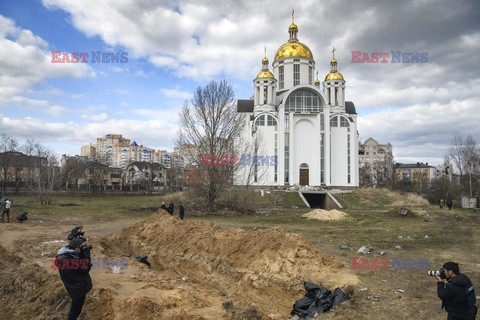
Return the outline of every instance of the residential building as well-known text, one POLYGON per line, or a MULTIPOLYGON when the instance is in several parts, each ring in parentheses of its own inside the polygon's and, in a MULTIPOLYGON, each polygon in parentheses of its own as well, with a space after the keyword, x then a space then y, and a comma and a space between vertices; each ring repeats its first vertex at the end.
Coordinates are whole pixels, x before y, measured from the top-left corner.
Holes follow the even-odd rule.
POLYGON ((425 163, 417 162, 418 163, 409 164, 395 163, 395 181, 396 185, 401 184, 405 185, 409 185, 417 189, 421 190, 423 186, 429 185, 433 178, 435 178, 436 168, 425 163))
POLYGON ((125 186, 129 186, 131 191, 143 189, 141 190, 155 191, 162 190, 165 184, 166 175, 166 171, 163 165, 157 163, 153 163, 142 161, 136 161, 129 164, 123 172, 125 184, 125 186))
POLYGON ((370 137, 364 143, 359 145, 359 170, 360 186, 366 186, 383 187, 392 185, 393 177, 393 169, 394 163, 392 147, 391 143, 384 144, 380 144, 374 139, 370 137))
POLYGON ((0 184, 2 187, 9 188, 17 192, 35 179, 41 172, 41 168, 47 164, 47 160, 45 157, 41 157, 26 155, 17 151, 9 151, 7 152, 0 153, 0 184))

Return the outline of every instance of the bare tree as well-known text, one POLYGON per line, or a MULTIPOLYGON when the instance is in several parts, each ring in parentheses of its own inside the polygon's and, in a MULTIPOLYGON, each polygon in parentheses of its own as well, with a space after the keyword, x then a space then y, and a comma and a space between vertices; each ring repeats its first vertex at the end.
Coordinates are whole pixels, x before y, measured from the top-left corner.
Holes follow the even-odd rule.
POLYGON ((365 187, 369 187, 373 185, 372 178, 372 169, 370 163, 365 163, 364 166, 359 169, 359 174, 360 186, 365 187))
POLYGON ((465 190, 471 196, 479 192, 479 182, 478 180, 480 168, 480 151, 474 138, 470 135, 465 138, 457 132, 452 140, 452 146, 450 147, 449 154, 451 160, 460 177, 460 182, 465 190))
POLYGON ((109 174, 109 167, 103 164, 96 161, 91 161, 87 163, 86 168, 84 175, 88 187, 93 194, 97 193, 101 193, 105 190, 109 174))
POLYGON ((7 136, 4 132, 0 136, 0 167, 3 172, 3 177, 2 192, 6 194, 6 188, 8 179, 12 169, 11 169, 13 164, 12 160, 15 156, 15 151, 18 151, 19 145, 18 141, 15 137, 7 136))
POLYGON ((28 157, 29 175, 27 182, 27 186, 29 190, 37 195, 41 204, 51 204, 55 187, 58 185, 61 179, 61 173, 58 166, 58 162, 52 150, 44 146, 34 139, 30 137, 23 146, 23 150, 28 157))
POLYGON ((238 161, 239 170, 235 171, 236 178, 247 190, 251 184, 261 181, 266 175, 269 168, 258 163, 259 159, 258 157, 265 154, 265 147, 263 137, 261 131, 256 131, 251 139, 247 139, 246 137, 242 137, 241 140, 236 142, 236 150, 239 154, 238 161), (245 156, 245 160, 241 158, 245 156))
POLYGON ((241 133, 243 121, 241 121, 243 117, 238 115, 234 103, 234 93, 232 88, 225 79, 218 82, 212 81, 203 87, 198 87, 190 101, 186 101, 179 115, 179 122, 180 128, 177 135, 177 145, 192 145, 193 147, 190 151, 191 157, 197 159, 197 164, 202 164, 202 154, 210 157, 208 165, 200 165, 197 167, 205 173, 201 175, 203 182, 200 187, 206 196, 206 203, 210 211, 214 209, 216 199, 227 184, 232 183, 231 176, 235 166, 228 166, 218 165, 218 159, 233 155, 234 141, 241 133))
POLYGON ((86 163, 77 159, 71 158, 66 160, 66 162, 62 169, 64 177, 63 178, 65 182, 65 186, 66 190, 69 190, 69 186, 72 186, 74 193, 78 188, 78 182, 83 176, 86 169, 86 163))

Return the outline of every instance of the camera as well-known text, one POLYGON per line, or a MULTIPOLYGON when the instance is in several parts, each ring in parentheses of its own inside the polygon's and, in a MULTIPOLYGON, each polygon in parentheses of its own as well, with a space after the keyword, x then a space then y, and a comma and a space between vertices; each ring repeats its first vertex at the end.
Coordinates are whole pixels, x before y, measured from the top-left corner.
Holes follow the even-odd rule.
POLYGON ((430 276, 440 276, 441 279, 446 279, 446 277, 445 272, 443 268, 438 269, 440 270, 435 270, 427 271, 427 275, 430 276))

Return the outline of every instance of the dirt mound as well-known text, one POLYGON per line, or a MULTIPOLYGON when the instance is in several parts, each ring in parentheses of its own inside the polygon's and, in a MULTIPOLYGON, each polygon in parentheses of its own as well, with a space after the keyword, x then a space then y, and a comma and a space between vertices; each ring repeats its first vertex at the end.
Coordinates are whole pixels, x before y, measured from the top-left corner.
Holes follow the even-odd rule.
POLYGON ((311 220, 311 219, 325 221, 339 220, 343 220, 347 218, 348 218, 348 214, 344 212, 335 209, 331 210, 315 209, 301 216, 311 220))
MULTIPOLYGON (((157 305, 164 318, 169 318, 181 310, 187 313, 189 319, 229 319, 234 315, 220 306, 227 301, 233 301, 238 308, 245 308, 254 303, 259 312, 265 315, 272 313, 287 316, 293 303, 303 291, 303 281, 309 281, 332 288, 355 284, 359 281, 342 263, 325 255, 301 236, 296 234, 287 233, 280 228, 259 229, 249 232, 239 229, 223 229, 211 223, 195 221, 181 221, 160 210, 142 222, 106 238, 100 243, 107 255, 119 255, 128 253, 147 254, 153 269, 136 277, 139 282, 148 281, 150 285, 149 290, 156 292, 151 294, 153 306, 157 305)), ((132 294, 141 296, 143 291, 139 290, 132 294)))
POLYGON ((413 217, 416 215, 410 209, 403 207, 394 207, 387 212, 386 215, 394 217, 413 217))
POLYGON ((45 272, 43 268, 35 264, 30 264, 24 263, 22 259, 9 253, 4 248, 0 246, 0 295, 2 298, 0 309, 3 319, 54 319, 56 315, 59 319, 67 317, 69 299, 59 278, 45 272))

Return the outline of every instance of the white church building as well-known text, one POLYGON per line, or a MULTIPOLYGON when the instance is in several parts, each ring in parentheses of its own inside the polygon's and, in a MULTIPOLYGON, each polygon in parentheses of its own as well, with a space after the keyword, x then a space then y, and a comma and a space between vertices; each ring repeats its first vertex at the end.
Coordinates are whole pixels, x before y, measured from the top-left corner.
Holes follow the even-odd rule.
POLYGON ((337 62, 334 55, 330 62, 330 71, 326 76, 321 88, 320 80, 314 80, 315 62, 311 50, 297 39, 298 27, 293 21, 288 29, 289 37, 288 42, 280 46, 276 52, 272 66, 273 70, 269 71, 269 61, 265 55, 262 61, 262 69, 254 80, 254 93, 252 99, 237 101, 237 112, 245 115, 245 127, 241 140, 241 145, 250 145, 251 154, 242 155, 235 177, 235 184, 239 185, 280 186, 302 185, 338 188, 356 188, 359 184, 357 114, 353 102, 345 100, 345 79, 337 70, 337 62))

